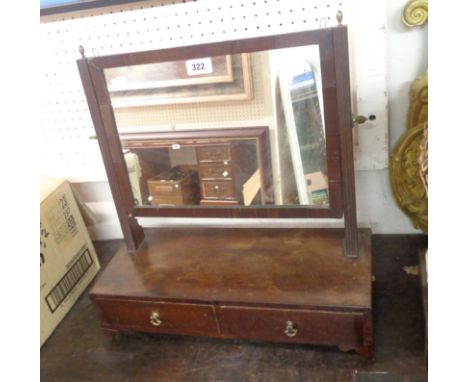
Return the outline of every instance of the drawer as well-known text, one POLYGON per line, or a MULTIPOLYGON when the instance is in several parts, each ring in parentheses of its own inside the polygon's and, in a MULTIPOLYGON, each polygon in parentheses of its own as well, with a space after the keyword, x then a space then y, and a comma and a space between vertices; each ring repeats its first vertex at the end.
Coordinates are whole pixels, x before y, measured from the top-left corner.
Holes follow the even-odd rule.
POLYGON ((358 346, 363 344, 363 331, 364 319, 363 314, 359 313, 306 310, 299 310, 256 308, 220 306, 218 317, 221 333, 239 338, 248 338, 271 341, 310 343, 328 345, 343 345, 358 346))
POLYGON ((114 300, 101 300, 99 299, 95 301, 99 309, 103 326, 115 327, 120 329, 171 333, 215 334, 219 333, 214 312, 214 308, 210 305, 187 304, 138 301, 114 300))
POLYGON ((233 181, 202 181, 201 184, 202 194, 204 198, 236 198, 235 187, 233 181))
POLYGON ((197 148, 197 158, 199 162, 206 161, 231 161, 231 145, 213 145, 211 146, 203 146, 197 148))
POLYGON ((199 164, 199 175, 200 179, 232 179, 233 176, 232 171, 230 164, 199 164))
POLYGON ((196 189, 179 188, 178 189, 179 185, 174 185, 170 191, 171 186, 168 186, 166 191, 163 186, 159 186, 153 187, 149 190, 151 195, 151 204, 155 206, 162 205, 191 205, 198 204, 199 200, 199 192, 198 188, 196 189))
POLYGON ((154 195, 154 194, 167 195, 181 195, 182 189, 180 184, 171 182, 167 182, 166 184, 154 183, 148 182, 148 188, 150 193, 154 195))

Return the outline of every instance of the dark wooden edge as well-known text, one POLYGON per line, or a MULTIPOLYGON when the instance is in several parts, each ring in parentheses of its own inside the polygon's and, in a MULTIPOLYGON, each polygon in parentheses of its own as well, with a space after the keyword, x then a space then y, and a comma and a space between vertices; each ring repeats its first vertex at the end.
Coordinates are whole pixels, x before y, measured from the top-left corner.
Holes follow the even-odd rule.
POLYGON ((369 349, 347 345, 342 345, 340 341, 317 341, 311 342, 310 340, 293 337, 284 337, 283 339, 275 338, 270 338, 266 340, 263 338, 254 338, 237 334, 221 333, 221 330, 208 332, 204 331, 200 331, 186 330, 182 331, 179 329, 165 329, 163 330, 155 328, 153 329, 136 325, 130 327, 123 324, 115 324, 101 323, 102 334, 107 340, 111 341, 126 333, 146 333, 152 335, 157 335, 184 336, 209 338, 213 338, 221 340, 231 340, 264 343, 276 343, 305 344, 319 346, 324 346, 346 352, 350 350, 354 350, 361 356, 369 361, 373 361, 373 353, 369 349))
POLYGON ((83 2, 84 1, 63 5, 58 5, 41 8, 40 12, 40 16, 44 16, 69 12, 73 12, 77 11, 97 8, 117 5, 136 2, 141 2, 141 0, 90 0, 83 2))
POLYGON ((356 212, 354 189, 354 170, 352 152, 351 115, 347 34, 346 26, 318 30, 224 42, 185 47, 98 57, 78 60, 78 67, 88 68, 85 75, 80 69, 87 98, 108 174, 110 184, 126 241, 133 250, 140 244, 143 238, 142 231, 133 216, 207 217, 278 218, 338 218, 342 216, 344 208, 346 234, 344 244, 344 252, 350 259, 358 256, 356 212), (148 207, 134 208, 130 185, 127 174, 109 94, 107 90, 104 72, 105 68, 185 59, 190 58, 250 52, 298 46, 303 45, 319 45, 321 60, 322 79, 325 104, 325 119, 327 143, 327 162, 330 169, 337 159, 340 163, 337 178, 330 174, 329 190, 330 198, 330 208, 296 207, 271 207, 263 208, 227 207, 184 208, 158 207, 148 207), (336 141, 335 136, 339 136, 339 145, 331 143, 336 141))
POLYGON ((259 152, 258 155, 259 165, 261 180, 261 199, 264 204, 274 205, 275 201, 273 181, 272 162, 270 147, 269 128, 265 126, 265 132, 259 136, 258 141, 258 148, 259 152))
POLYGON ((196 218, 203 217, 207 218, 211 217, 232 218, 337 218, 341 217, 335 210, 328 208, 305 209, 300 206, 294 207, 287 207, 269 206, 271 207, 259 206, 246 208, 245 206, 234 206, 218 207, 211 206, 195 207, 168 207, 142 206, 133 208, 133 215, 140 217, 191 217, 196 218))
MULTIPOLYGON (((373 288, 373 271, 372 252, 373 244, 372 246, 373 237, 370 229, 358 229, 358 233, 368 231, 370 242, 368 243, 369 247, 370 255, 370 267, 369 274, 370 278, 369 283, 369 289, 371 292, 369 303, 369 309, 366 309, 364 313, 363 334, 363 347, 355 349, 357 353, 364 357, 373 362, 375 360, 374 343, 374 328, 373 305, 373 298, 372 294, 373 288)), ((366 236, 362 236, 361 240, 367 240, 363 238, 366 236)))
POLYGON ((105 301, 112 300, 118 302, 131 302, 154 303, 183 304, 203 305, 226 306, 252 308, 279 309, 304 310, 309 310, 331 312, 344 312, 364 314, 366 320, 371 309, 367 306, 336 306, 316 305, 294 304, 280 304, 256 302, 255 303, 239 301, 213 301, 192 299, 170 298, 138 297, 134 297, 114 295, 102 295, 91 290, 89 294, 90 299, 95 303, 99 303, 99 301, 105 301))
POLYGON ((424 317, 425 335, 425 349, 426 363, 428 358, 428 290, 427 271, 426 254, 427 248, 425 249, 419 249, 419 271, 420 275, 421 297, 424 317))
POLYGON ((336 97, 338 116, 338 123, 340 138, 340 147, 342 183, 342 203, 344 210, 344 224, 345 228, 344 249, 345 256, 352 258, 358 257, 359 244, 358 243, 358 232, 356 212, 353 148, 352 125, 352 115, 350 95, 349 63, 348 54, 348 41, 346 28, 335 28, 333 31, 333 45, 335 53, 335 57, 340 57, 340 59, 335 59, 336 91, 336 97))

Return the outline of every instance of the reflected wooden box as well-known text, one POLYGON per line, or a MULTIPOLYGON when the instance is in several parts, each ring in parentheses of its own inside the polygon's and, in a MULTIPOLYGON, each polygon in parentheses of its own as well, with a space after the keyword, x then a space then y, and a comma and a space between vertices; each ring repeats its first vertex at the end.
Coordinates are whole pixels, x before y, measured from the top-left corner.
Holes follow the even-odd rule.
POLYGON ((148 180, 148 189, 151 196, 151 204, 155 206, 164 205, 194 205, 199 203, 199 190, 198 177, 196 172, 187 168, 177 167, 162 173, 148 180))

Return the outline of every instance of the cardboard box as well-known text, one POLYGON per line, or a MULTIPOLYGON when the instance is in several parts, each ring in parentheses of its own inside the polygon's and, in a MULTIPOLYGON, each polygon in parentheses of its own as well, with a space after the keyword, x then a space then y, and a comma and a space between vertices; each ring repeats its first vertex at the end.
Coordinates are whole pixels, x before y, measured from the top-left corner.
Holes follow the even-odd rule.
POLYGON ((62 179, 53 179, 41 177, 40 245, 40 296, 41 322, 40 341, 42 346, 71 308, 81 294, 97 273, 100 267, 95 251, 69 183, 62 179))
POLYGON ((328 177, 320 171, 317 172, 304 174, 304 177, 306 182, 307 192, 312 192, 316 191, 327 190, 328 188, 328 177))
POLYGON ((306 182, 307 192, 310 205, 324 205, 324 206, 329 204, 328 187, 328 178, 323 172, 319 171, 319 172, 310 173, 304 175, 306 182))

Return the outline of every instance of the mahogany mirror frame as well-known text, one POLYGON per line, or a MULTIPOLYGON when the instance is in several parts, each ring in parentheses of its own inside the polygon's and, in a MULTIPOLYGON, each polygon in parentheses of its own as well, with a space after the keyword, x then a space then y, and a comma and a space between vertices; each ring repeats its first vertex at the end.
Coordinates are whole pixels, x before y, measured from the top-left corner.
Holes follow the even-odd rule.
POLYGON ((87 101, 103 158, 107 175, 125 240, 129 251, 135 251, 144 240, 144 232, 135 217, 189 217, 256 218, 340 218, 344 216, 345 235, 344 240, 344 252, 347 257, 357 257, 358 252, 353 152, 347 28, 343 25, 339 27, 271 36, 213 43, 191 46, 86 58, 82 46, 79 50, 83 57, 77 63, 87 101), (320 53, 328 173, 329 179, 329 208, 318 208, 302 206, 280 206, 270 205, 250 207, 239 206, 219 207, 151 207, 135 206, 118 132, 104 73, 107 68, 163 62, 242 53, 247 53, 300 46, 318 44, 320 53))

